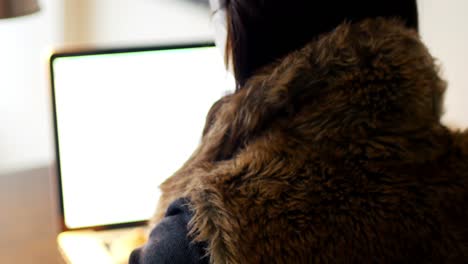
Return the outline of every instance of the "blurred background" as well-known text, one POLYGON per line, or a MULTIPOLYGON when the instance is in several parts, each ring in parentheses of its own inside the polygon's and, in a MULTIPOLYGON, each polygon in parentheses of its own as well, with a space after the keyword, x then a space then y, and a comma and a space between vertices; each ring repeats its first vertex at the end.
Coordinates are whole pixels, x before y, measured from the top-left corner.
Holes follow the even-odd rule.
POLYGON ((210 11, 207 2, 202 0, 40 0, 41 11, 32 15, 0 21, 0 174, 43 165, 52 162, 49 114, 49 93, 47 60, 52 49, 67 46, 128 46, 155 45, 163 43, 173 43, 211 40, 210 11))
MULTIPOLYGON (((53 162, 51 133, 47 60, 51 50, 62 47, 75 46, 136 46, 213 40, 207 0, 40 0, 41 11, 32 15, 16 18, 0 20, 0 263, 55 263, 56 259, 54 218, 55 208, 49 204, 34 204, 54 198, 47 176, 47 166, 53 162), (26 219, 32 217, 31 211, 21 209, 20 202, 43 211, 36 213, 45 217, 40 230, 32 227, 26 219), (25 241, 34 241, 25 249, 25 241), (22 227, 18 229, 12 228, 13 223, 22 227), (24 193, 30 194, 26 199, 24 193)), ((449 81, 449 89, 446 97, 444 122, 452 126, 468 127, 468 26, 468 0, 419 0, 421 35, 432 53, 441 63, 444 77, 449 81)))

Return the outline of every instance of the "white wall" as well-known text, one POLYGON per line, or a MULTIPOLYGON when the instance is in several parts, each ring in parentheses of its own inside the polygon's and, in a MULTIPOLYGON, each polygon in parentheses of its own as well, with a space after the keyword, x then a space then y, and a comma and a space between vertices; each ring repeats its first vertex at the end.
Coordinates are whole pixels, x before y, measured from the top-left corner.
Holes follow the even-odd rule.
POLYGON ((212 34, 210 20, 210 11, 199 4, 193 3, 187 0, 71 0, 67 0, 67 12, 66 21, 67 30, 65 39, 67 44, 80 44, 105 45, 154 45, 159 43, 201 41, 212 40, 212 34))
POLYGON ((443 67, 443 77, 448 80, 449 86, 446 96, 446 113, 443 120, 448 124, 464 128, 468 127, 468 15, 468 1, 464 0, 418 0, 420 12, 420 28, 423 39, 429 48, 434 57, 438 58, 443 67))
POLYGON ((97 42, 103 42, 119 43, 128 42, 147 43, 161 42, 190 41, 211 38, 210 19, 209 12, 198 5, 191 4, 187 1, 167 0, 101 0, 96 2, 96 21, 99 21, 94 29, 94 36, 97 42), (129 17, 122 23, 121 18, 129 17))
POLYGON ((39 166, 50 161, 51 151, 49 133, 49 120, 47 109, 47 73, 45 61, 49 49, 56 43, 61 42, 62 36, 60 0, 44 0, 40 2, 42 9, 40 13, 15 19, 0 20, 0 175, 6 172, 23 168, 29 168, 39 166))

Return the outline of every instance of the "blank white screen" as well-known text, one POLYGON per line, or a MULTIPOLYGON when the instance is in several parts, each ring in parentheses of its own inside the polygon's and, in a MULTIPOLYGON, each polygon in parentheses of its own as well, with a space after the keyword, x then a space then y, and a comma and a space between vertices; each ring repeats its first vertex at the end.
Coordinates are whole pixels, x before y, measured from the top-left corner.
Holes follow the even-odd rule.
POLYGON ((213 47, 152 51, 66 57, 57 57, 53 62, 56 111, 65 224, 69 228, 77 228, 148 220, 153 213, 160 194, 157 187, 184 163, 198 145, 207 112, 213 103, 233 87, 233 80, 225 71, 220 53, 213 47))

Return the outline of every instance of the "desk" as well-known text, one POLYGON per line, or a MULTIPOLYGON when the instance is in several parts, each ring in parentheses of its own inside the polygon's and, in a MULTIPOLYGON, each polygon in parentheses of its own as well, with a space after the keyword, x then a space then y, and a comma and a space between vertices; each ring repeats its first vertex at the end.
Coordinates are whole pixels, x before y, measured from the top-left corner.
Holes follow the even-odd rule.
POLYGON ((40 168, 3 175, 0 175, 0 263, 33 264, 63 264, 57 249, 56 237, 58 233, 58 225, 56 219, 57 209, 54 202, 56 191, 51 183, 50 172, 49 166, 40 168))

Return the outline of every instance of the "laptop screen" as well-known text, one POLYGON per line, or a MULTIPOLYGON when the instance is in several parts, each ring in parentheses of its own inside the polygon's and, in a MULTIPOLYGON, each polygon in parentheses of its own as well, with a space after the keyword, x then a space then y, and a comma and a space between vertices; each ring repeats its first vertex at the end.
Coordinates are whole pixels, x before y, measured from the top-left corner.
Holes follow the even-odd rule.
POLYGON ((65 228, 74 229, 128 223, 148 220, 154 212, 160 194, 158 188, 159 184, 174 173, 188 159, 199 143, 207 112, 213 103, 234 86, 233 78, 225 72, 221 54, 214 46, 160 48, 137 50, 127 50, 76 54, 55 54, 51 59, 58 166, 60 181, 60 190, 65 228))

